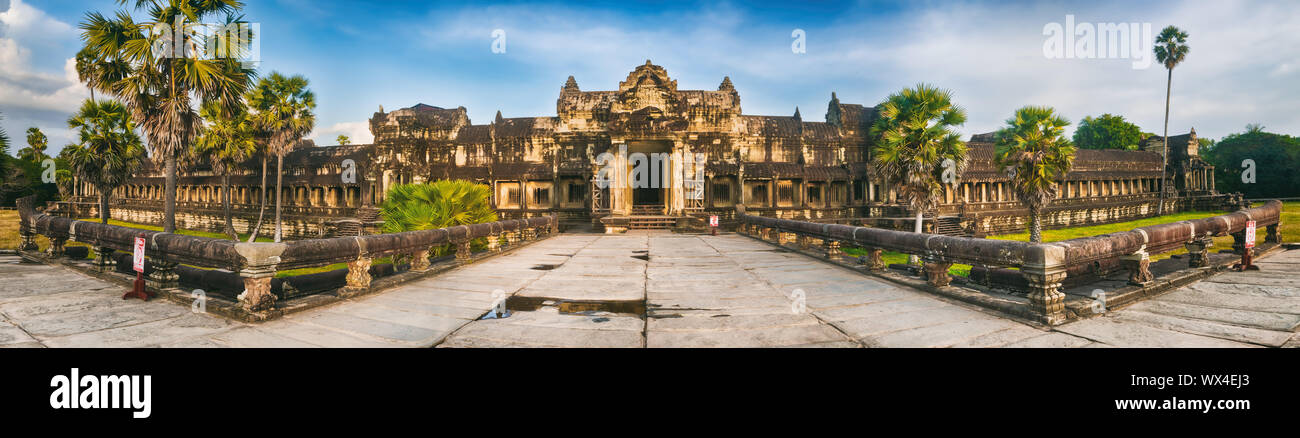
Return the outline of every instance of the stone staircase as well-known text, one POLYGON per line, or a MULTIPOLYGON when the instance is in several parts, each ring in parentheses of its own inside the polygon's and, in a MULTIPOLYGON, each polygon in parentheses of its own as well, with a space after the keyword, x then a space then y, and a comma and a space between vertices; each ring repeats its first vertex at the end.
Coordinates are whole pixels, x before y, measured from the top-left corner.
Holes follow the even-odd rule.
POLYGON ((663 205, 651 204, 645 204, 643 205, 634 205, 632 208, 631 215, 636 216, 640 216, 663 215, 663 205))
POLYGON ((939 217, 935 219, 935 226, 934 233, 936 234, 950 236, 969 237, 967 231, 963 228, 959 217, 951 216, 949 217, 939 217))
POLYGON ((678 219, 677 217, 660 215, 638 215, 629 217, 628 230, 666 230, 675 227, 678 219))
POLYGON ((365 224, 379 219, 379 210, 374 208, 358 208, 356 217, 337 221, 335 223, 334 237, 351 236, 359 236, 365 224))

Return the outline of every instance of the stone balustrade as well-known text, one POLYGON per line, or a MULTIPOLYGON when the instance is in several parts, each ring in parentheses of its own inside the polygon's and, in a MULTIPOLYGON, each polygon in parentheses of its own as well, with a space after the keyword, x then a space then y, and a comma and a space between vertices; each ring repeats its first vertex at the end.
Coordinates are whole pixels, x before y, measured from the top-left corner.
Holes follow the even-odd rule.
POLYGON ((1265 244, 1282 242, 1279 230, 1282 203, 1274 200, 1262 206, 1208 218, 1148 226, 1128 231, 1056 242, 1032 244, 1024 242, 948 236, 747 215, 743 206, 737 207, 738 231, 775 243, 798 242, 803 248, 808 240, 820 240, 828 260, 838 257, 840 244, 864 248, 867 252, 866 269, 884 271, 883 250, 918 255, 924 262, 923 272, 932 287, 947 287, 950 281, 948 271, 953 263, 964 263, 999 271, 986 274, 985 279, 993 285, 1026 291, 1030 308, 1047 324, 1064 323, 1064 295, 1060 290, 1066 277, 1093 274, 1108 268, 1129 270, 1131 284, 1143 285, 1154 279, 1149 270, 1150 255, 1172 251, 1185 246, 1189 252, 1189 267, 1206 267, 1213 236, 1234 236, 1234 251, 1243 254, 1247 221, 1254 220, 1257 227, 1265 229, 1265 244), (1017 268, 1017 271, 996 268, 1017 268))
POLYGON ((271 281, 278 271, 326 266, 337 263, 348 263, 347 284, 338 291, 341 297, 368 291, 372 280, 369 270, 374 259, 387 256, 402 256, 411 258, 411 270, 419 272, 429 268, 428 256, 433 248, 450 245, 456 249, 456 261, 463 263, 471 260, 470 243, 477 239, 487 239, 489 251, 501 251, 501 240, 507 240, 507 247, 559 231, 556 216, 547 216, 388 234, 287 241, 279 243, 246 243, 229 240, 158 232, 52 216, 35 210, 32 197, 18 199, 23 252, 36 257, 35 235, 44 235, 52 242, 43 258, 56 259, 63 256, 65 242, 74 241, 89 244, 102 254, 112 251, 133 252, 136 235, 144 234, 146 241, 146 255, 150 264, 150 287, 165 289, 178 286, 175 268, 180 264, 216 269, 224 269, 236 273, 243 280, 244 292, 238 296, 240 303, 247 311, 256 312, 273 309, 277 298, 271 291, 271 281))

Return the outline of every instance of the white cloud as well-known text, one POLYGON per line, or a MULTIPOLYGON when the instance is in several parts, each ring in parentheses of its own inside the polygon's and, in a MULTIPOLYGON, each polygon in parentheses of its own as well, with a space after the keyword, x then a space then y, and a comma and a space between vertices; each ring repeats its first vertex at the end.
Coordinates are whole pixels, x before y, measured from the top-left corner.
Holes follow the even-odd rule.
POLYGON ((37 126, 49 136, 52 152, 56 152, 72 139, 72 132, 66 128, 66 118, 79 107, 82 100, 89 97, 89 91, 77 78, 74 58, 65 58, 65 46, 76 43, 78 37, 74 28, 19 0, 13 0, 6 11, 0 12, 0 65, 5 66, 0 71, 0 109, 5 115, 5 126, 10 133, 22 132, 31 126, 37 126))
POLYGON ((314 130, 308 138, 312 139, 317 145, 324 146, 337 144, 336 139, 338 135, 346 135, 352 144, 368 144, 373 142, 373 136, 369 129, 369 121, 359 121, 357 122, 342 122, 333 124, 327 128, 314 130))

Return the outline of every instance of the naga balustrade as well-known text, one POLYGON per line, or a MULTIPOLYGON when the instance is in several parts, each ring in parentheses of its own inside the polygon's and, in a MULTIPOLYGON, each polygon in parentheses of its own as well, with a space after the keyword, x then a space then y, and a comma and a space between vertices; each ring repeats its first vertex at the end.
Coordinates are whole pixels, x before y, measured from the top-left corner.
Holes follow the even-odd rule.
POLYGON ((1150 255, 1173 251, 1181 246, 1188 248, 1190 268, 1208 266, 1208 251, 1215 236, 1233 235, 1233 250, 1239 254, 1244 253, 1247 221, 1254 220, 1257 227, 1266 227, 1266 243, 1275 244, 1282 242, 1279 230, 1282 203, 1274 200, 1262 206, 1213 217, 1143 227, 1128 231, 1048 243, 1033 244, 1024 242, 938 235, 834 224, 820 223, 747 215, 743 206, 737 207, 738 230, 779 245, 794 243, 805 250, 818 241, 827 259, 839 258, 841 244, 853 245, 867 250, 866 268, 876 271, 887 269, 882 257, 883 250, 918 255, 924 260, 924 272, 930 285, 942 288, 950 284, 949 269, 956 262, 981 266, 1000 275, 985 274, 992 285, 1028 291, 1029 307, 1050 325, 1064 322, 1064 295, 1060 289, 1067 276, 1095 275, 1100 270, 1121 268, 1129 270, 1130 284, 1145 285, 1154 280, 1149 270, 1150 255), (1014 270, 996 268, 1019 268, 1014 270))
POLYGON ((238 299, 247 311, 260 311, 273 309, 277 297, 271 293, 271 279, 281 270, 327 266, 336 263, 348 263, 348 272, 342 294, 354 294, 369 289, 371 281, 370 268, 372 260, 378 257, 398 255, 411 256, 411 271, 421 272, 430 269, 428 254, 434 248, 451 244, 456 250, 456 259, 463 263, 471 258, 470 245, 475 239, 486 238, 489 251, 500 252, 503 237, 510 247, 559 230, 556 216, 547 216, 388 234, 287 241, 279 243, 246 243, 229 240, 158 232, 52 216, 34 210, 34 196, 17 200, 20 216, 21 252, 36 252, 35 235, 47 236, 51 243, 46 252, 48 259, 64 256, 64 245, 70 240, 92 245, 98 254, 95 265, 102 269, 112 265, 110 254, 114 251, 133 252, 135 236, 143 234, 146 240, 145 254, 152 266, 149 276, 150 286, 161 289, 178 287, 178 277, 174 271, 178 264, 229 270, 242 278, 245 292, 238 299))

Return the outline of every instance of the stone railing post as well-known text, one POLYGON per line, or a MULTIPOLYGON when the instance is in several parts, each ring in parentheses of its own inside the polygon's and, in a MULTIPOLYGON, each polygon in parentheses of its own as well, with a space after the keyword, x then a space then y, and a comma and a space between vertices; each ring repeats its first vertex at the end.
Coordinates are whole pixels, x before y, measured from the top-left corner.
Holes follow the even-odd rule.
POLYGON ((488 247, 489 251, 496 253, 502 251, 500 243, 501 235, 496 233, 488 235, 488 247))
POLYGON ((102 272, 112 271, 115 265, 115 261, 111 256, 114 251, 112 248, 104 246, 96 246, 94 248, 96 255, 93 264, 96 270, 102 272))
POLYGON ((822 245, 825 255, 828 260, 839 260, 841 256, 840 246, 840 242, 832 239, 823 239, 822 245))
POLYGON ((244 260, 239 272, 244 284, 244 291, 238 297, 240 304, 245 310, 257 312, 274 309, 277 297, 271 292, 271 282, 277 272, 277 267, 281 260, 280 256, 287 246, 282 243, 239 243, 235 245, 235 250, 244 260))
POLYGON ((54 259, 60 258, 65 256, 65 246, 67 239, 66 237, 49 237, 50 245, 47 249, 46 254, 49 258, 54 259))
POLYGON ((1046 244, 1035 244, 1027 248, 1025 252, 1025 261, 1021 267, 1022 276, 1027 280, 1029 288, 1028 299, 1032 310, 1039 315, 1042 321, 1050 325, 1059 324, 1065 322, 1064 305, 1065 295, 1059 290, 1066 275, 1065 252, 1063 247, 1046 244))
POLYGON ((413 253, 410 265, 410 270, 416 272, 422 272, 427 271, 430 267, 429 254, 430 252, 427 248, 413 253))
POLYGON ((789 243, 793 242, 793 233, 783 232, 778 232, 777 237, 777 246, 784 246, 789 243))
POLYGON ((455 242, 456 249, 455 258, 460 263, 467 263, 470 259, 472 254, 471 251, 471 244, 472 240, 465 240, 464 242, 455 242))
POLYGON ((523 228, 522 235, 522 241, 531 241, 537 239, 537 232, 535 228, 531 227, 523 228))
POLYGON ((927 282, 930 286, 939 287, 945 287, 949 285, 951 281, 949 270, 953 263, 936 260, 926 260, 923 265, 923 268, 927 278, 927 282))
POLYGON ((1209 250, 1213 245, 1213 239, 1208 236, 1200 239, 1195 238, 1185 244, 1186 249, 1189 257, 1189 267, 1194 268, 1209 266, 1209 250))
POLYGON ((373 259, 365 255, 361 255, 356 259, 348 263, 348 272, 346 276, 346 284, 343 289, 344 295, 349 296, 361 293, 368 290, 372 281, 372 277, 369 272, 373 259))
POLYGON ((801 234, 797 235, 795 240, 796 244, 800 250, 809 250, 810 246, 809 238, 804 235, 801 234))
POLYGON ((867 248, 868 258, 867 266, 870 271, 883 271, 887 267, 883 259, 883 249, 875 248, 867 248))
POLYGON ((1279 222, 1275 224, 1267 226, 1266 229, 1265 242, 1268 243, 1280 244, 1282 242, 1282 238, 1280 232, 1280 218, 1279 222))
POLYGON ((179 276, 175 271, 178 264, 174 262, 170 262, 159 258, 151 258, 149 260, 153 269, 146 279, 148 286, 160 290, 175 288, 179 286, 179 276))
POLYGON ((28 231, 24 228, 23 230, 20 230, 21 239, 20 250, 25 251, 38 251, 38 246, 35 241, 36 234, 32 232, 28 231))
POLYGON ((1233 253, 1240 255, 1244 255, 1246 250, 1245 243, 1246 237, 1245 230, 1230 234, 1232 235, 1234 241, 1232 245, 1233 253))
POLYGON ((503 234, 505 234, 506 241, 507 246, 512 248, 518 245, 519 237, 519 233, 516 229, 511 231, 507 231, 503 234))
POLYGON ((1152 274, 1149 270, 1150 260, 1149 255, 1144 249, 1138 251, 1133 254, 1120 257, 1121 263, 1124 269, 1129 272, 1128 281, 1128 285, 1144 286, 1151 282, 1154 278, 1152 274))

